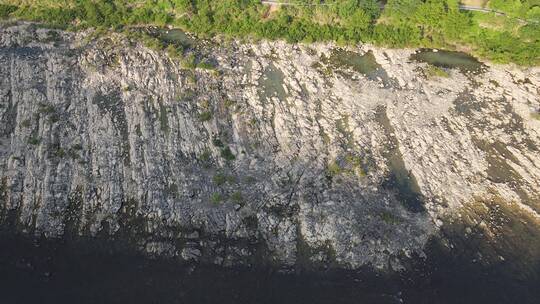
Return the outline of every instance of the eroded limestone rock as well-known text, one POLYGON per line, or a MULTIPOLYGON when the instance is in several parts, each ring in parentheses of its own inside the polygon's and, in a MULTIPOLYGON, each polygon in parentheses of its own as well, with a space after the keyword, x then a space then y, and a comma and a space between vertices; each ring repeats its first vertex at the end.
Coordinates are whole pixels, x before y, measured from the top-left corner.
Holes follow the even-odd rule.
POLYGON ((407 60, 413 50, 393 50, 364 46, 348 50, 361 54, 370 50, 388 78, 367 77, 346 65, 337 67, 328 61, 336 47, 328 44, 294 45, 278 42, 210 44, 205 51, 218 63, 216 72, 199 69, 187 70, 176 60, 115 35, 90 40, 88 32, 69 33, 39 28, 31 23, 0 27, 0 208, 3 220, 28 233, 53 237, 103 234, 121 236, 148 254, 229 265, 254 263, 262 259, 275 265, 290 267, 299 263, 354 268, 368 264, 380 268, 400 269, 399 258, 422 254, 428 239, 437 234, 444 221, 468 209, 461 207, 488 193, 538 219, 540 210, 540 120, 536 119, 540 106, 540 70, 493 65, 480 75, 465 75, 453 69, 449 78, 426 78, 422 72, 426 65, 407 60))

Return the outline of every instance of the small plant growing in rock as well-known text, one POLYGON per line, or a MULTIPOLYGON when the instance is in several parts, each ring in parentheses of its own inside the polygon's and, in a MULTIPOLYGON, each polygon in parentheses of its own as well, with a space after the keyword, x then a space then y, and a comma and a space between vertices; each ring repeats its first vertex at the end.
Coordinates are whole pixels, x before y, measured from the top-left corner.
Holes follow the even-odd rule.
POLYGON ((326 175, 330 177, 333 177, 339 175, 342 171, 342 169, 336 161, 334 161, 327 165, 326 171, 326 175))
POLYGON ((215 70, 216 68, 213 64, 208 61, 202 61, 197 64, 197 68, 208 70, 215 70))
POLYGON ((48 117, 47 121, 52 124, 53 124, 59 121, 60 119, 60 117, 55 113, 54 113, 48 117))
POLYGON ((225 107, 226 107, 228 108, 233 106, 237 103, 233 100, 229 99, 225 99, 223 103, 225 107))
POLYGON ((347 155, 345 159, 350 169, 349 171, 356 174, 357 176, 362 177, 366 176, 366 172, 364 170, 363 165, 363 161, 361 157, 354 155, 347 155))
POLYGON ((182 66, 183 68, 192 70, 196 68, 197 67, 195 55, 194 54, 190 54, 182 60, 182 66))
POLYGON ((227 175, 226 178, 227 182, 231 184, 236 183, 237 180, 235 176, 231 175, 227 175))
POLYGON ((65 150, 61 148, 57 148, 54 153, 55 156, 59 158, 63 158, 66 154, 65 150))
POLYGON ((225 160, 230 161, 235 160, 236 157, 235 156, 232 152, 230 148, 227 146, 221 150, 221 155, 225 160))
POLYGON ((31 122, 30 119, 25 119, 27 120, 24 120, 21 124, 22 127, 27 128, 31 126, 31 122))
POLYGON ((212 114, 210 111, 206 111, 199 114, 199 119, 201 122, 205 122, 211 120, 213 115, 212 114))
POLYGON ((319 132, 323 142, 325 145, 329 145, 331 141, 331 139, 329 135, 323 130, 321 128, 320 132, 319 132))
POLYGON ((220 186, 226 183, 227 180, 227 176, 225 174, 221 173, 218 173, 213 176, 213 182, 218 186, 220 186))
POLYGON ((212 203, 217 204, 223 201, 223 197, 220 193, 216 192, 215 192, 211 195, 210 199, 212 203))
POLYGON ((175 46, 171 44, 167 46, 165 50, 169 56, 169 57, 174 59, 179 58, 182 56, 181 52, 179 52, 175 46))
POLYGON ((450 75, 444 70, 438 67, 431 65, 429 65, 425 72, 427 77, 430 78, 440 77, 443 78, 448 78, 450 75))
POLYGON ((496 87, 500 87, 500 85, 496 80, 490 79, 489 82, 490 83, 496 87))
POLYGON ((72 144, 72 149, 78 150, 82 150, 82 145, 80 144, 74 144, 73 146, 72 144))
POLYGON ((52 30, 47 32, 47 36, 45 40, 45 42, 52 42, 59 41, 61 38, 60 34, 56 31, 52 31, 52 30))
POLYGON ((349 154, 344 157, 335 160, 328 164, 326 168, 326 176, 331 179, 336 176, 341 174, 354 175, 361 178, 366 176, 366 173, 363 168, 363 162, 361 157, 354 155, 349 154))
POLYGON ((51 114, 55 112, 55 109, 53 105, 42 103, 40 103, 39 106, 38 113, 48 115, 46 114, 51 114))
POLYGON ((258 122, 259 121, 255 118, 252 118, 252 119, 248 121, 248 123, 249 127, 253 129, 254 128, 257 126, 258 122))
POLYGON ((386 224, 393 225, 399 224, 401 221, 401 219, 393 214, 387 211, 382 211, 384 212, 381 212, 379 216, 380 216, 381 220, 383 220, 386 224))
POLYGON ((232 193, 231 197, 230 197, 233 202, 238 203, 242 202, 243 201, 243 197, 241 192, 239 191, 234 191, 236 192, 232 193))
POLYGON ((202 162, 206 162, 210 161, 211 158, 211 154, 210 150, 206 149, 207 150, 204 150, 202 154, 199 156, 199 160, 204 161, 202 162))
POLYGON ((208 110, 210 109, 210 104, 209 100, 205 99, 199 102, 199 106, 203 109, 208 110))
POLYGON ((217 147, 224 147, 224 144, 223 143, 219 137, 215 136, 212 140, 213 145, 217 147))
POLYGON ((79 155, 76 149, 71 148, 68 150, 68 154, 71 159, 75 159, 74 160, 79 158, 79 155))
POLYGON ((38 145, 41 141, 41 139, 37 137, 31 137, 28 139, 28 143, 32 145, 38 145))
POLYGON ((142 38, 142 43, 148 48, 153 50, 158 51, 162 50, 164 46, 163 45, 159 40, 149 35, 143 35, 142 38))
POLYGON ((194 91, 190 89, 186 89, 182 94, 178 95, 178 97, 176 98, 178 102, 185 100, 187 101, 192 100, 194 99, 196 95, 194 91))

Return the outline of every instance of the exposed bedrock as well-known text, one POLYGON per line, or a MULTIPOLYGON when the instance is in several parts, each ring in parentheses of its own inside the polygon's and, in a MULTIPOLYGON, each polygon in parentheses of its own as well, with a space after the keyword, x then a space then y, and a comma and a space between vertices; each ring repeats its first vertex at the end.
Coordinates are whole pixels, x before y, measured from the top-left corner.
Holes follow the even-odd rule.
MULTIPOLYGON (((489 245, 476 246, 495 262, 514 256, 504 236, 517 235, 526 242, 539 239, 540 187, 540 69, 490 65, 476 75, 449 70, 449 77, 430 77, 427 64, 408 60, 414 50, 389 50, 366 45, 348 50, 361 55, 369 51, 385 73, 367 76, 344 60, 335 61, 336 45, 292 45, 281 42, 242 44, 234 42, 206 42, 203 53, 218 67, 214 70, 183 68, 179 61, 114 34, 96 39, 86 32, 68 33, 22 24, 0 27, 0 216, 5 225, 29 234, 51 237, 117 236, 147 254, 224 265, 251 264, 263 261, 279 267, 307 266, 357 268, 363 265, 398 270, 404 257, 422 256, 428 239, 452 232, 459 236, 458 245, 474 234, 489 245)), ((530 263, 539 263, 539 250, 526 247, 530 263)))

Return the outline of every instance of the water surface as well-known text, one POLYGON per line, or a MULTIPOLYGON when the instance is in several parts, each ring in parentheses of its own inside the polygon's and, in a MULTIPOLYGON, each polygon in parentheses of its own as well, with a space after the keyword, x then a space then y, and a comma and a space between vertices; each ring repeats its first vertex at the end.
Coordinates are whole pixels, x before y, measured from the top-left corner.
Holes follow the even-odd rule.
POLYGON ((183 31, 179 29, 173 29, 169 30, 162 30, 160 34, 161 39, 166 42, 179 45, 185 48, 187 48, 193 46, 194 42, 194 40, 190 37, 183 31))
POLYGON ((264 70, 262 77, 259 79, 260 93, 260 97, 265 99, 269 99, 275 97, 282 101, 287 98, 287 94, 284 88, 284 79, 285 77, 282 71, 273 64, 271 62, 264 70))
POLYGON ((393 82, 384 69, 377 61, 372 51, 369 51, 363 54, 340 49, 334 50, 330 58, 330 62, 337 67, 347 67, 366 76, 369 80, 378 81, 382 81, 385 87, 391 86, 393 82))
POLYGON ((421 49, 411 55, 411 59, 416 61, 428 63, 438 67, 445 68, 458 69, 463 72, 467 72, 478 73, 482 71, 485 66, 484 64, 474 57, 468 54, 462 52, 428 49, 421 49))
POLYGON ((410 271, 391 276, 364 269, 356 272, 330 271, 317 274, 302 272, 295 274, 287 274, 264 268, 224 268, 216 266, 181 265, 174 261, 149 259, 126 251, 114 251, 110 243, 54 241, 32 241, 24 238, 0 235, 0 303, 80 304, 87 303, 161 303, 202 303, 237 304, 248 303, 305 304, 374 303, 536 303, 540 294, 538 280, 508 278, 495 269, 477 267, 461 254, 447 255, 435 241, 428 246, 428 260, 410 260, 410 271))

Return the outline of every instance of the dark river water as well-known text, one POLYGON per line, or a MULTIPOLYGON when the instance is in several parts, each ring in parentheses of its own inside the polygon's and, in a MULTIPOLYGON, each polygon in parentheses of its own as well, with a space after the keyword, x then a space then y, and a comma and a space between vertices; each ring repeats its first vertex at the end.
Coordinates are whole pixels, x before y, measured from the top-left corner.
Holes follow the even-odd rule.
POLYGON ((540 295, 538 281, 530 278, 515 279, 501 274, 498 270, 476 267, 456 256, 450 256, 439 252, 436 245, 431 246, 431 259, 421 262, 411 262, 411 271, 393 276, 384 276, 365 269, 355 273, 345 272, 329 272, 316 275, 307 273, 285 274, 267 269, 227 269, 214 266, 183 266, 171 261, 154 260, 135 255, 109 252, 107 243, 87 242, 39 242, 11 236, 1 236, 0 241, 0 303, 221 303, 332 303, 537 303, 540 295))

